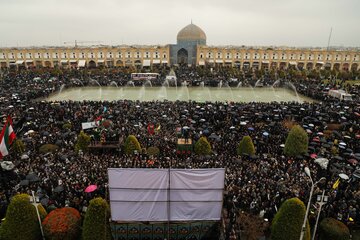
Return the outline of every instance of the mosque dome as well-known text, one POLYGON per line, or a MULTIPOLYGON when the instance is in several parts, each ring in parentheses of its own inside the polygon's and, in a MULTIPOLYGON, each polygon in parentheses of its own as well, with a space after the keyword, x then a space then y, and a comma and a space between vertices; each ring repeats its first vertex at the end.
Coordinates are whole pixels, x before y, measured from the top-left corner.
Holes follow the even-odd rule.
POLYGON ((195 41, 199 40, 202 41, 206 41, 206 35, 204 31, 199 27, 192 23, 186 26, 178 32, 177 37, 177 41, 188 41, 186 40, 195 41))

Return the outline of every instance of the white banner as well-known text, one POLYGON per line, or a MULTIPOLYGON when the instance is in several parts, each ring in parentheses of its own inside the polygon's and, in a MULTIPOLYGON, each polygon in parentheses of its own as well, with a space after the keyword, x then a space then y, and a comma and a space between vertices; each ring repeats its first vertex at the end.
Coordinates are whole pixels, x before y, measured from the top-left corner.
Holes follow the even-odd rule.
POLYGON ((178 221, 201 220, 220 220, 221 216, 225 172, 224 169, 126 169, 108 168, 109 182, 110 201, 112 220, 117 221, 169 221, 178 221))
POLYGON ((95 123, 96 122, 83 122, 82 124, 82 128, 83 130, 92 128, 97 127, 95 123))

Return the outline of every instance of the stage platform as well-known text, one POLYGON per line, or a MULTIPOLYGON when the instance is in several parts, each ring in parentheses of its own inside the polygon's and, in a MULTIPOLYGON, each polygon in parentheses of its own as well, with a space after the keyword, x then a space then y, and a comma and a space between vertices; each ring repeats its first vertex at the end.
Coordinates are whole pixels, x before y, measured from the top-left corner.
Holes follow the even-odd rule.
POLYGON ((92 143, 87 147, 90 149, 117 149, 121 147, 120 143, 118 142, 107 142, 103 143, 103 144, 99 142, 94 142, 96 143, 92 143))
POLYGON ((177 144, 180 145, 192 145, 192 139, 187 139, 187 142, 186 139, 182 138, 180 138, 177 140, 177 144))
POLYGON ((186 139, 187 141, 183 138, 178 138, 177 143, 177 151, 180 151, 177 153, 186 153, 188 154, 192 152, 193 150, 193 143, 192 139, 186 139))

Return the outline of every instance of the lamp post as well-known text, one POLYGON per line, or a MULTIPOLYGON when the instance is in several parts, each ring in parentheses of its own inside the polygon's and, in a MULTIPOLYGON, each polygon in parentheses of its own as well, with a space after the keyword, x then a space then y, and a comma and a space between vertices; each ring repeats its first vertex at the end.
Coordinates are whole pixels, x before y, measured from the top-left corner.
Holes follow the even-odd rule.
POLYGON ((306 227, 306 223, 308 216, 308 214, 310 209, 311 201, 314 189, 315 186, 320 182, 326 179, 323 176, 321 179, 314 183, 312 178, 311 175, 310 169, 308 167, 304 167, 306 168, 304 169, 307 176, 310 178, 311 182, 311 187, 310 194, 308 202, 304 219, 302 227, 300 236, 300 240, 303 240, 304 234, 305 236, 306 227))
POLYGON ((319 205, 318 213, 317 217, 316 222, 313 233, 312 240, 314 240, 316 235, 317 227, 320 215, 322 208, 323 205, 327 203, 328 199, 328 196, 325 196, 325 191, 324 189, 322 195, 317 195, 317 202, 319 205))
POLYGON ((37 203, 37 199, 35 197, 34 191, 30 191, 32 192, 32 197, 29 198, 32 198, 31 201, 34 206, 35 207, 38 219, 41 232, 42 236, 42 239, 45 240, 44 234, 43 231, 42 224, 38 208, 37 206, 40 204, 37 203))

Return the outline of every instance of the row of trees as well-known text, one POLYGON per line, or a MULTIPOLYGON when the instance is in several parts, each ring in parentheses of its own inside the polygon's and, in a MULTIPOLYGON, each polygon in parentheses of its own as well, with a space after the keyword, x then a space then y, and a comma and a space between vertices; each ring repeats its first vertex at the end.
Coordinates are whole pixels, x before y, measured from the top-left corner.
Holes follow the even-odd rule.
MULTIPOLYGON (((304 129, 298 125, 292 126, 292 128, 287 137, 284 150, 285 155, 290 156, 297 156, 306 153, 308 148, 308 136, 304 129)), ((147 149, 142 149, 140 143, 134 135, 129 135, 126 139, 124 145, 124 150, 125 154, 131 155, 137 152, 145 152, 149 155, 155 156, 159 154, 160 150, 158 147, 152 146, 147 149)), ((253 156, 256 151, 254 145, 250 136, 244 136, 238 145, 236 151, 238 155, 244 155, 253 156)), ((212 155, 212 150, 211 146, 206 137, 202 136, 195 144, 194 147, 194 152, 198 155, 212 155)), ((90 143, 91 139, 89 135, 81 131, 78 136, 76 141, 75 148, 76 152, 83 151, 81 152, 86 152, 90 143)), ((25 145, 22 140, 18 139, 13 144, 12 148, 16 154, 21 155, 25 150, 25 145)), ((44 153, 52 152, 56 152, 59 148, 59 146, 52 144, 44 144, 39 148, 39 152, 44 153)))
MULTIPOLYGON (((91 200, 83 221, 79 212, 75 208, 68 207, 56 209, 47 214, 41 204, 37 205, 42 223, 44 235, 46 239, 55 240, 75 240, 79 239, 88 240, 111 240, 112 238, 109 222, 110 214, 109 204, 103 198, 96 198, 91 200)), ((30 202, 30 196, 26 194, 18 194, 13 197, 7 210, 5 219, 0 228, 0 239, 5 240, 35 240, 42 239, 40 227, 35 207, 30 202)))
MULTIPOLYGON (((45 238, 53 240, 73 240, 77 239, 90 240, 111 240, 112 238, 109 222, 110 214, 109 204, 103 198, 96 198, 91 200, 83 221, 79 213, 76 209, 68 207, 56 209, 47 214, 41 204, 37 205, 43 228, 45 238)), ((34 240, 41 239, 41 232, 35 207, 30 202, 30 196, 26 194, 18 194, 12 198, 6 214, 6 218, 0 228, 0 239, 7 240, 34 240)), ((303 202, 297 198, 293 198, 285 201, 282 205, 272 221, 271 230, 271 239, 276 240, 295 240, 299 239, 306 210, 303 202)), ((319 240, 346 240, 350 239, 350 234, 349 230, 345 224, 332 218, 326 218, 321 221, 319 228, 319 240)), ((252 233, 257 231, 249 231, 253 223, 246 223, 248 218, 243 216, 239 224, 244 225, 244 233, 247 239, 257 239, 253 237, 260 235, 252 233)), ((310 227, 307 221, 304 239, 310 240, 310 227)))
MULTIPOLYGON (((307 152, 308 148, 308 136, 304 129, 298 125, 294 125, 289 133, 285 143, 284 153, 288 156, 295 156, 303 154, 307 152)), ((255 154, 255 149, 254 145, 250 136, 244 136, 238 145, 236 150, 238 155, 247 155, 251 156, 255 154)), ((124 145, 124 150, 125 154, 131 155, 137 152, 141 152, 142 150, 140 143, 134 135, 129 135, 126 139, 124 145)), ((209 155, 213 152, 211 146, 206 137, 203 136, 195 143, 194 148, 194 152, 199 155, 209 155)), ((82 130, 78 136, 75 148, 76 151, 87 151, 88 147, 90 143, 90 136, 85 133, 82 130)), ((150 147, 146 150, 149 155, 156 155, 160 152, 159 148, 155 147, 150 147)), ((53 146, 43 145, 42 148, 45 148, 45 151, 51 151, 57 148, 53 146)))
MULTIPOLYGON (((284 153, 288 156, 295 156, 303 154, 307 152, 308 144, 308 138, 307 134, 301 126, 295 125, 291 130, 287 138, 285 145, 284 153)), ((247 155, 251 156, 255 154, 255 149, 254 145, 250 136, 244 136, 238 145, 236 151, 238 155, 247 155)), ((144 152, 144 149, 142 149, 140 144, 134 135, 129 135, 126 139, 124 146, 125 153, 129 155, 133 154, 136 152, 144 152)), ((195 144, 194 149, 195 153, 199 155, 210 155, 212 152, 211 146, 206 137, 201 137, 195 144)), ((75 147, 76 152, 82 151, 86 152, 91 141, 91 139, 89 135, 82 131, 78 135, 75 147)), ((16 154, 22 154, 25 150, 25 144, 18 138, 14 143, 12 147, 16 154)), ((59 146, 52 144, 45 144, 40 147, 39 151, 42 153, 55 152, 59 149, 59 146)), ((146 152, 150 155, 157 155, 160 151, 158 147, 153 146, 148 148, 146 152)), ((72 127, 71 123, 65 123, 63 126, 64 129, 71 129, 72 127)))
POLYGON ((214 75, 214 71, 222 75, 229 77, 233 77, 244 80, 244 76, 255 75, 257 79, 264 77, 268 77, 272 79, 276 79, 278 78, 283 79, 285 78, 297 80, 306 79, 306 78, 315 79, 319 80, 324 79, 334 78, 342 80, 354 80, 360 77, 360 71, 358 70, 341 71, 336 69, 331 70, 327 69, 314 69, 310 70, 304 69, 302 70, 294 68, 284 69, 267 69, 269 70, 261 69, 254 69, 254 71, 251 69, 245 71, 238 68, 231 68, 220 66, 216 66, 212 72, 210 68, 197 67, 197 74, 201 77, 210 77, 214 75))

